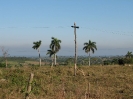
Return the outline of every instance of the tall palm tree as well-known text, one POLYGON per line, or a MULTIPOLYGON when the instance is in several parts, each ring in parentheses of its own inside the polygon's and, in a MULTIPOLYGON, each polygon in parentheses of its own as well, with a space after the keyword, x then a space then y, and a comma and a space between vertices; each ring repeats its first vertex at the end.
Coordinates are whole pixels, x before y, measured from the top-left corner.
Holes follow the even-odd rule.
POLYGON ((53 66, 53 57, 52 56, 56 53, 52 50, 47 50, 47 54, 46 55, 50 54, 49 55, 50 58, 51 56, 52 62, 52 68, 53 66))
POLYGON ((90 42, 85 42, 84 44, 83 51, 84 49, 87 54, 89 53, 89 67, 90 65, 90 52, 92 51, 93 54, 95 49, 96 50, 97 50, 96 43, 97 42, 91 42, 91 40, 88 41, 90 42))
POLYGON ((34 44, 32 48, 38 50, 39 56, 39 61, 40 59, 39 63, 40 67, 41 65, 41 61, 40 50, 40 46, 42 41, 40 40, 32 43, 34 44))
POLYGON ((56 38, 52 37, 51 39, 53 40, 51 40, 50 49, 52 49, 54 52, 54 64, 56 67, 56 54, 61 48, 60 44, 61 42, 62 41, 56 38))
POLYGON ((133 55, 131 54, 133 53, 128 51, 126 55, 127 58, 131 58, 133 55))

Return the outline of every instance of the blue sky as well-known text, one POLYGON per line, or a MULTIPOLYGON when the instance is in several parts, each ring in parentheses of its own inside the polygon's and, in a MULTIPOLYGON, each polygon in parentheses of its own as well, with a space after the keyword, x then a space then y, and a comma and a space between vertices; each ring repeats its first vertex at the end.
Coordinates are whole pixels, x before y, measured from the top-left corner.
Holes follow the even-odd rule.
MULTIPOLYGON (((46 56, 46 53, 49 48, 49 45, 51 41, 51 37, 55 37, 62 40, 61 49, 58 53, 58 55, 69 55, 74 56, 74 31, 71 27, 75 21, 79 29, 77 29, 77 37, 78 55, 86 55, 86 53, 82 50, 84 42, 88 42, 90 40, 95 41, 98 49, 93 55, 95 56, 112 55, 125 55, 129 51, 133 51, 133 10, 133 0, 0 0, 0 46, 4 46, 6 50, 9 49, 9 54, 12 56, 36 56, 38 55, 37 51, 32 49, 33 43, 35 41, 42 40, 41 51, 41 56, 46 56)), ((0 57, 2 54, 0 51, 0 57)))

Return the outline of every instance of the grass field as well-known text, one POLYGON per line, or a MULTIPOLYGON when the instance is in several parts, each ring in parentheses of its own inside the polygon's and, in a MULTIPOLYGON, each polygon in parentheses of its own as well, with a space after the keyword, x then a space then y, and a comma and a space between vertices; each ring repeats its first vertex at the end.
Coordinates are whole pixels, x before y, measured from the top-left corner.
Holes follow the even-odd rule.
POLYGON ((0 68, 0 99, 24 99, 25 97, 26 92, 30 73, 34 73, 34 78, 32 84, 32 90, 30 94, 30 99, 85 99, 86 96, 86 99, 133 99, 133 67, 132 65, 130 66, 82 66, 78 67, 77 76, 73 76, 74 72, 73 67, 71 66, 59 66, 51 68, 49 67, 51 66, 41 66, 43 67, 31 66, 16 67, 6 68, 0 68))

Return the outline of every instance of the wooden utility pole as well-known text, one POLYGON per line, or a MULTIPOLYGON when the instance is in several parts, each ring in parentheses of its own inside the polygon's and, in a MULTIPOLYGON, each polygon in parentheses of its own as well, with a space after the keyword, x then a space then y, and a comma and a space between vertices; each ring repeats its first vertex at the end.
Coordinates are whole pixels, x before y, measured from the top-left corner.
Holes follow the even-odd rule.
POLYGON ((76 76, 77 63, 77 48, 76 35, 76 28, 78 28, 80 27, 75 25, 77 24, 74 22, 74 26, 72 26, 70 27, 74 28, 75 41, 75 55, 74 68, 74 75, 76 76))

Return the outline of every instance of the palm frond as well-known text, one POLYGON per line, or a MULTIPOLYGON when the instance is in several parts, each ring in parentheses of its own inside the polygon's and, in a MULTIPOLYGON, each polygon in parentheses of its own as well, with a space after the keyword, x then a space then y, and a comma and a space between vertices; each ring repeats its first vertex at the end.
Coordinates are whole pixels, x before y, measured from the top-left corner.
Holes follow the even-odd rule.
POLYGON ((61 45, 60 47, 61 40, 56 39, 58 38, 51 37, 52 41, 51 39, 50 49, 55 50, 53 51, 57 52, 61 49, 61 45))
POLYGON ((45 54, 50 56, 48 57, 50 57, 56 53, 52 50, 47 50, 47 54, 45 54))
POLYGON ((94 49, 96 49, 97 51, 96 42, 91 42, 91 40, 88 41, 90 42, 85 42, 84 44, 83 51, 84 49, 86 53, 90 52, 91 50, 93 54, 94 53, 94 49))
POLYGON ((40 46, 41 44, 41 40, 40 40, 36 42, 33 42, 33 44, 34 44, 32 48, 37 50, 40 46))

